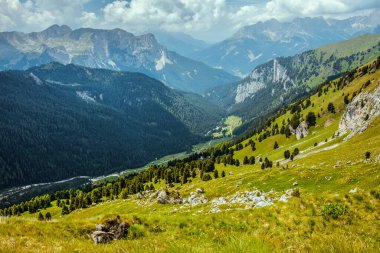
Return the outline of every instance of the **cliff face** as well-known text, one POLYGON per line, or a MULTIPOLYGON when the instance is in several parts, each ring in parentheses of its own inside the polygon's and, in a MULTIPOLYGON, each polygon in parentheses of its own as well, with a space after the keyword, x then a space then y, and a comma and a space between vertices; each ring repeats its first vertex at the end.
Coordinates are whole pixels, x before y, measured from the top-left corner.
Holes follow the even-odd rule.
POLYGON ((294 87, 294 82, 287 74, 287 69, 280 64, 276 58, 269 63, 257 68, 243 81, 237 86, 236 90, 235 103, 240 103, 244 102, 248 98, 253 98, 259 90, 267 88, 274 89, 274 85, 266 85, 276 83, 285 91, 290 87, 294 87))
POLYGON ((378 80, 378 86, 373 93, 365 92, 361 93, 352 100, 349 104, 346 111, 343 115, 340 121, 339 126, 339 133, 340 135, 348 133, 349 134, 345 137, 345 141, 351 138, 355 135, 360 133, 366 130, 371 122, 378 116, 380 115, 380 80, 378 80))

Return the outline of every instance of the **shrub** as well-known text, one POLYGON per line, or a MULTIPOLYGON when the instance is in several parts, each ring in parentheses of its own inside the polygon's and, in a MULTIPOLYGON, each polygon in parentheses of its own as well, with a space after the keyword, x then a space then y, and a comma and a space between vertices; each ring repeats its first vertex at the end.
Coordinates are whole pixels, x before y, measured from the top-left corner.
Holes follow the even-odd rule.
POLYGON ((278 149, 279 147, 278 142, 277 144, 277 140, 274 144, 274 150, 278 149))
POLYGON ((369 160, 371 155, 371 154, 368 150, 365 154, 366 161, 367 160, 369 160))
POLYGON ((300 190, 297 188, 293 190, 291 195, 294 197, 298 197, 299 199, 300 195, 300 190))
POLYGON ((204 174, 202 178, 203 181, 208 181, 212 179, 210 175, 211 174, 204 174))
POLYGON ((321 208, 322 215, 326 218, 331 217, 334 219, 336 219, 341 216, 347 213, 347 208, 344 204, 340 203, 328 203, 330 204, 323 205, 321 208))

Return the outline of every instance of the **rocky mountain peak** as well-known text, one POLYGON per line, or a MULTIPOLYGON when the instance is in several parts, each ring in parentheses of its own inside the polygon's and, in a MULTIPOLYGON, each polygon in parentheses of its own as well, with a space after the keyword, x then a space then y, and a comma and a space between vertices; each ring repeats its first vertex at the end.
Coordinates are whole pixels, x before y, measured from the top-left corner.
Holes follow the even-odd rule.
POLYGON ((62 25, 60 26, 56 24, 54 24, 41 32, 41 34, 45 35, 47 37, 54 37, 52 38, 60 37, 71 32, 72 32, 72 30, 69 26, 65 25, 62 25))

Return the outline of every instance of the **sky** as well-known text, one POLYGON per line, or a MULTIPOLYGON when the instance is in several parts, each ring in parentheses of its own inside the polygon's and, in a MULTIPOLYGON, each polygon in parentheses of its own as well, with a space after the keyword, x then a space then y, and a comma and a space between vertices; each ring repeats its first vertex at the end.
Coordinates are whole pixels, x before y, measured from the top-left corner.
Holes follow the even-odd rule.
POLYGON ((0 31, 20 31, 25 32, 40 31, 54 24, 67 25, 72 28, 87 27, 109 29, 120 28, 136 34, 140 34, 157 30, 162 30, 170 32, 183 32, 191 35, 196 38, 211 42, 219 41, 231 35, 243 26, 274 18, 283 21, 290 20, 297 17, 327 17, 344 18, 357 15, 365 15, 376 8, 380 8, 380 0, 238 0, 0 0, 0 31))

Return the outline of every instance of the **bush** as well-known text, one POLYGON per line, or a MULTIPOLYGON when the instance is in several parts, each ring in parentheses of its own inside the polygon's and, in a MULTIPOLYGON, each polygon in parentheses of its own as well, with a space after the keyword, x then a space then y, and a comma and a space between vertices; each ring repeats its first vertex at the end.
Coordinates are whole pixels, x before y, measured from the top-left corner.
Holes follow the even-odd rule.
POLYGON ((365 154, 366 161, 367 160, 369 160, 371 156, 371 154, 368 150, 365 154))
POLYGON ((299 199, 300 195, 300 191, 297 187, 296 189, 294 189, 291 195, 294 197, 298 197, 299 199))
POLYGON ((322 215, 326 218, 331 217, 334 219, 336 219, 341 216, 347 213, 347 208, 344 204, 338 203, 328 203, 330 204, 323 205, 321 208, 322 215))
POLYGON ((208 181, 212 179, 210 175, 211 174, 204 174, 202 178, 203 181, 208 181))

